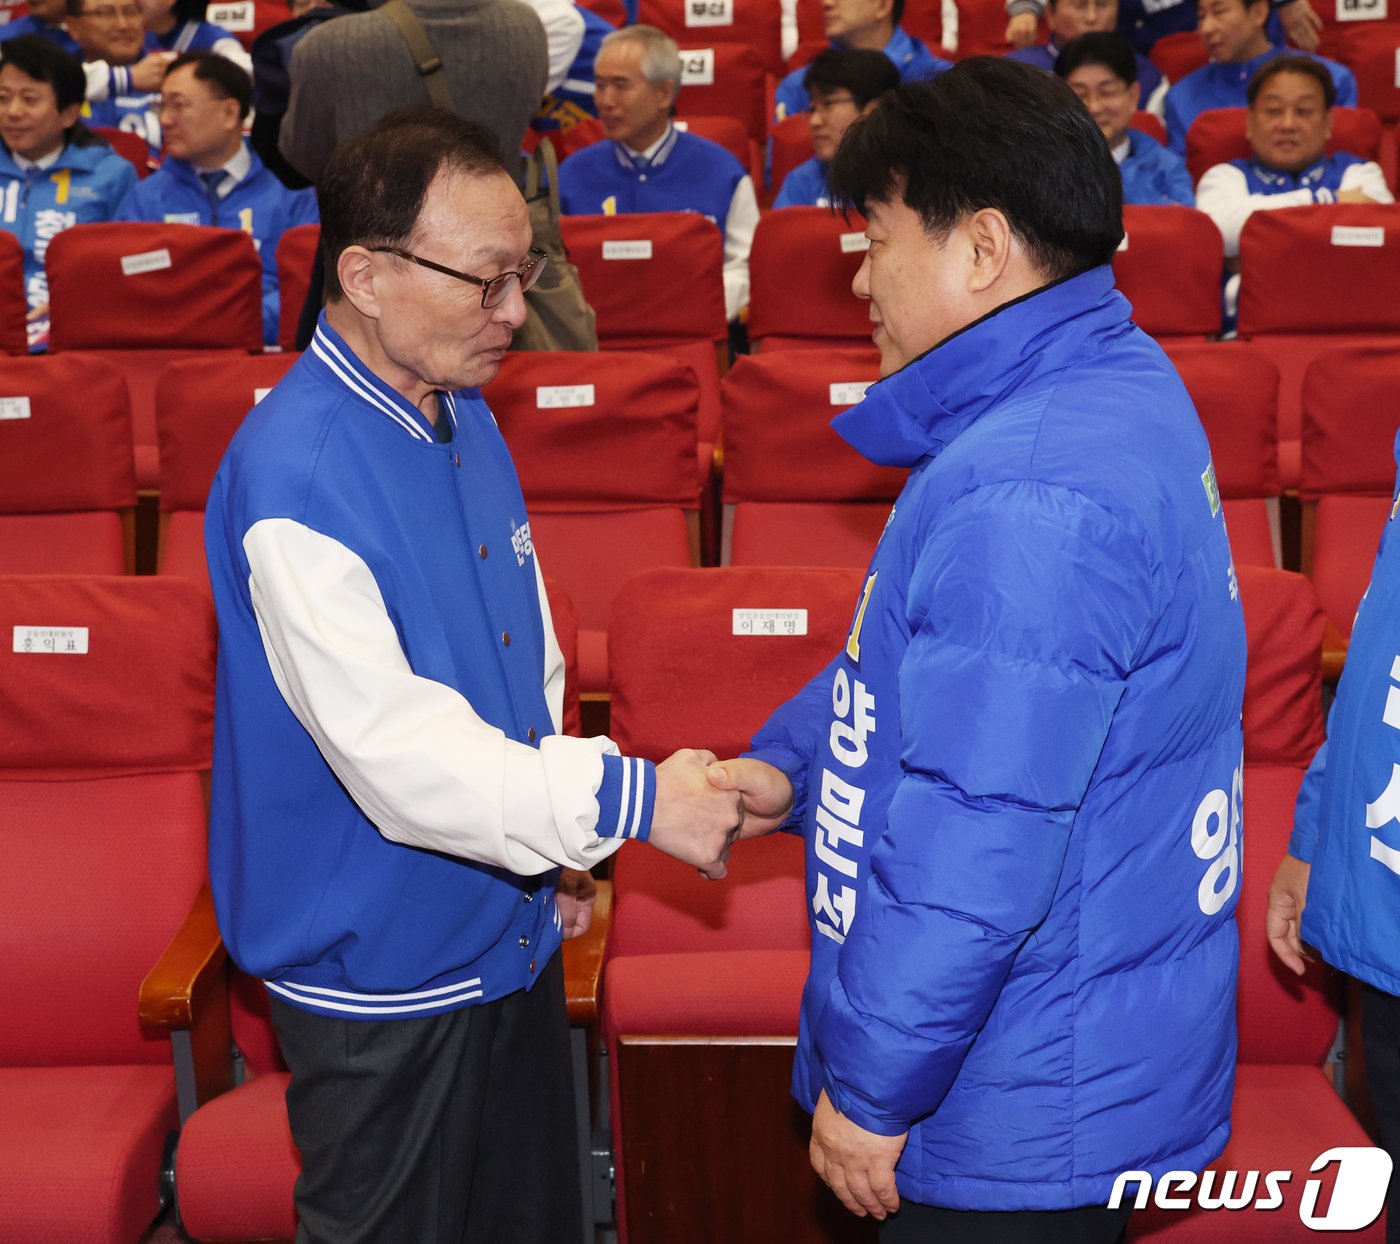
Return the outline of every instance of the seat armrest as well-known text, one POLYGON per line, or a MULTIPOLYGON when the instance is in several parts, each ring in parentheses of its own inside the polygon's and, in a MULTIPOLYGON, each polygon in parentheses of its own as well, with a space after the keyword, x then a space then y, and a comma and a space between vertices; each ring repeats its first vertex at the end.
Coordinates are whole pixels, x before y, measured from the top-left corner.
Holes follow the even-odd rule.
POLYGON ((193 1028, 202 1005, 225 976, 227 954, 217 926, 211 892, 206 883, 199 892, 182 926, 142 983, 140 991, 140 1017, 143 1030, 150 1034, 193 1028))
POLYGON ((600 979, 610 925, 612 894, 612 883, 606 879, 597 882, 598 890, 589 931, 582 936, 563 942, 563 961, 569 1022, 574 1027, 595 1027, 597 1020, 600 979))

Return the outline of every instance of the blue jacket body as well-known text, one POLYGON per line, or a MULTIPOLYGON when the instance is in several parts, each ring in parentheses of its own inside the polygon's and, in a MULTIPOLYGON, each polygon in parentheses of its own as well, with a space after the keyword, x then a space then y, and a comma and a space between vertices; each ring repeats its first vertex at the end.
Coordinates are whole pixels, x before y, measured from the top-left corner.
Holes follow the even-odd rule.
MULTIPOLYGON (((1171 150, 1185 155, 1187 133, 1193 121, 1203 112, 1211 109, 1245 107, 1247 103, 1247 86, 1255 70, 1267 60, 1286 54, 1303 54, 1279 42, 1258 57, 1241 64, 1208 63, 1173 84, 1166 95, 1165 118, 1171 150)), ((1355 78, 1351 70, 1342 65, 1319 56, 1310 57, 1326 66, 1336 88, 1336 105, 1356 106, 1358 98, 1355 78)))
MULTIPOLYGON (((30 311, 47 306, 49 298, 44 260, 49 244, 55 235, 76 224, 102 222, 118 218, 120 207, 137 180, 135 167, 79 124, 51 168, 21 170, 8 150, 0 143, 0 227, 16 236, 25 252, 26 303, 30 311)), ((40 347, 47 339, 48 321, 47 316, 29 322, 30 348, 40 347)))
POLYGON ((1400 661, 1400 543, 1395 534, 1397 503, 1393 501, 1367 591, 1361 602, 1349 642, 1346 663, 1329 718, 1328 739, 1315 757, 1300 792, 1289 853, 1312 864, 1300 934, 1332 965, 1391 994, 1400 995, 1400 661))
POLYGON ((264 341, 274 344, 278 339, 279 296, 276 251, 278 242, 287 228, 319 221, 314 189, 288 190, 251 151, 252 165, 247 175, 218 202, 216 213, 193 165, 169 156, 153 174, 137 184, 125 204, 121 217, 128 220, 190 224, 242 229, 251 236, 262 263, 264 341))
POLYGON ((49 39, 70 54, 82 61, 83 55, 78 44, 62 25, 52 25, 43 22, 33 14, 28 14, 13 21, 0 25, 0 41, 32 34, 37 34, 49 39))
POLYGON ((1324 157, 1306 169, 1296 172, 1273 169, 1249 158, 1230 161, 1231 166, 1244 173, 1249 193, 1267 195, 1285 193, 1301 189, 1313 191, 1317 202, 1335 201, 1335 195, 1340 189, 1347 170, 1366 161, 1352 154, 1339 152, 1324 157))
POLYGON ((1172 203, 1193 207, 1195 202, 1193 185, 1184 158, 1163 145, 1151 135, 1137 130, 1129 130, 1130 150, 1119 167, 1123 182, 1124 203, 1150 205, 1172 203))
POLYGON ((580 121, 597 116, 595 92, 595 61, 603 39, 615 29, 609 21, 581 6, 576 7, 584 22, 584 38, 563 82, 546 97, 532 122, 532 128, 544 133, 569 129, 580 121))
POLYGON ((752 751, 793 779, 793 818, 805 839, 813 958, 802 1004, 793 1093, 811 1111, 820 1093, 865 1130, 909 1134, 896 1174, 902 1197, 965 1210, 1049 1210, 1105 1202, 1122 1170, 1202 1169, 1227 1143, 1234 1072, 1244 627, 1208 444, 1187 392, 1158 346, 1129 321, 1130 309, 1103 266, 1006 305, 871 387, 863 401, 834 420, 835 429, 870 460, 912 469, 872 560, 845 650, 756 735, 752 751))
POLYGON ((204 20, 179 22, 166 33, 160 34, 148 31, 146 37, 146 51, 173 51, 181 53, 188 51, 212 51, 219 42, 226 40, 235 40, 235 36, 224 27, 204 20))
POLYGON ((829 165, 814 156, 791 170, 787 175, 773 203, 774 209, 789 206, 829 206, 830 200, 827 179, 829 165))
MULTIPOLYGON (((899 71, 902 83, 929 79, 951 67, 950 62, 934 55, 922 41, 910 35, 901 26, 897 26, 883 51, 899 71)), ((788 74, 777 86, 775 96, 775 121, 810 109, 810 100, 804 84, 807 67, 802 66, 788 74)))

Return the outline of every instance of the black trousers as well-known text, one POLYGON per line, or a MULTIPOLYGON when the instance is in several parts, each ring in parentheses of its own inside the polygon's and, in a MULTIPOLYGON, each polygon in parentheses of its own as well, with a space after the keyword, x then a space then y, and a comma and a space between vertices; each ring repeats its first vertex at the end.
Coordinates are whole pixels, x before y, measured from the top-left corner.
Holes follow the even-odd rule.
POLYGON ((292 1134, 302 1154, 303 1170, 294 1190, 299 1222, 297 1244, 559 1244, 579 1239, 582 1214, 566 1007, 563 994, 562 955, 556 954, 531 991, 436 1016, 379 1021, 342 1020, 304 1011, 270 994, 272 1017, 292 1078, 286 1095, 292 1134))
POLYGON ((951 1210, 905 1201, 898 1213, 886 1219, 879 1232, 880 1244, 1117 1244, 1126 1238, 1126 1226, 1133 1206, 1112 1210, 1096 1206, 1057 1211, 1018 1211, 992 1212, 951 1210))
MULTIPOLYGON (((1380 1130, 1382 1145, 1400 1170, 1400 998, 1362 982, 1362 1033, 1369 1093, 1380 1130)), ((1387 1198, 1386 1244, 1400 1244, 1400 1179, 1393 1172, 1387 1198)))

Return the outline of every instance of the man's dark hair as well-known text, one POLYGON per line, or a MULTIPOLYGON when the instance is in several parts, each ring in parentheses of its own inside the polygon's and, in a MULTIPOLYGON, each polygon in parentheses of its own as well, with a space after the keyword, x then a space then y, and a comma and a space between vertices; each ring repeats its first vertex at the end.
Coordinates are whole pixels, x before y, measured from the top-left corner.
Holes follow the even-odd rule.
POLYGON ((809 64, 802 82, 809 95, 827 95, 843 89, 849 92, 858 109, 863 109, 870 101, 879 99, 899 85, 899 73, 892 61, 881 52, 872 50, 848 50, 829 48, 817 54, 809 64))
POLYGON ((905 84, 884 99, 872 114, 853 122, 833 160, 828 178, 834 205, 866 213, 868 203, 902 202, 917 214, 930 237, 940 244, 967 215, 987 207, 1000 210, 1040 271, 1052 281, 1110 262, 1122 237, 1122 178, 1098 128, 1065 82, 1036 68, 1000 58, 976 55, 929 81, 905 84))
POLYGON ((468 175, 483 176, 505 172, 498 141, 490 130, 447 110, 432 105, 417 105, 392 112, 360 135, 339 145, 328 159, 317 187, 326 295, 329 300, 338 300, 343 294, 336 267, 340 255, 351 245, 405 247, 414 231, 431 181, 445 168, 468 175))
POLYGON ((1252 107, 1266 84, 1281 73, 1294 73, 1313 78, 1320 85, 1323 95, 1325 108, 1329 110, 1335 105, 1337 96, 1335 84, 1326 66, 1308 57, 1300 55, 1284 55, 1266 61, 1254 72, 1247 86, 1247 104, 1252 107))
POLYGON ((83 104, 85 97, 85 77, 82 63, 43 35, 24 35, 0 42, 0 67, 9 63, 33 80, 51 85, 55 93, 58 111, 76 104, 83 104))
POLYGON ((252 82, 247 72, 240 66, 223 56, 207 51, 188 51, 175 58, 166 69, 167 75, 180 68, 193 67, 194 78, 208 84, 216 98, 233 99, 238 102, 240 119, 246 119, 251 109, 252 99, 252 82))
POLYGON ((905 0, 893 0, 891 11, 891 20, 896 27, 901 23, 903 14, 905 9, 905 0))
POLYGON ((1123 37, 1111 32, 1093 32, 1076 37, 1066 43, 1055 61, 1054 72, 1059 78, 1066 79, 1076 70, 1087 65, 1097 65, 1106 69, 1126 85, 1130 86, 1138 81, 1136 59, 1132 46, 1123 37))

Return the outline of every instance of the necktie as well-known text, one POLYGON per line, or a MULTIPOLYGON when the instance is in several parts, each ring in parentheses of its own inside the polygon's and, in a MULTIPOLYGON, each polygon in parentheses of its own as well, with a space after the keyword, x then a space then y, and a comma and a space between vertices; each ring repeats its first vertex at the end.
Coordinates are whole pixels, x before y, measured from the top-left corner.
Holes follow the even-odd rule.
POLYGON ((225 175, 223 170, 202 171, 197 174, 205 186, 211 215, 211 225, 218 225, 218 218, 219 200, 218 187, 224 179, 225 175))

